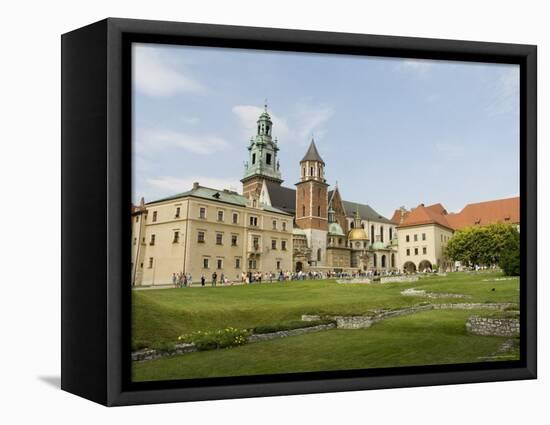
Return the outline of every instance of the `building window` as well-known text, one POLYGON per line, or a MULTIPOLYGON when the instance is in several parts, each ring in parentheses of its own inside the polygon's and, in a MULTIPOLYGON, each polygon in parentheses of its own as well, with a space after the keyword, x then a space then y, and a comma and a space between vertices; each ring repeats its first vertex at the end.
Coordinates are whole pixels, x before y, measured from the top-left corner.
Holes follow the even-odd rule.
POLYGON ((240 269, 241 265, 241 261, 240 258, 236 258, 235 261, 235 268, 240 269))
POLYGON ((408 247, 406 250, 406 255, 409 256, 410 256, 410 250, 408 247))
POLYGON ((198 234, 197 242, 200 243, 204 243, 205 241, 205 232, 203 231, 199 231, 198 234))
POLYGON ((321 215, 321 208, 319 205, 317 208, 317 214, 319 218, 321 215))
POLYGON ((410 236, 408 235, 406 235, 406 242, 410 242, 410 236))
POLYGON ((377 267, 377 256, 375 253, 373 256, 373 263, 374 267, 377 267))
POLYGON ((375 240, 375 236, 374 225, 371 225, 371 230, 370 234, 371 238, 371 242, 373 243, 377 240, 375 240))
POLYGON ((272 226, 273 230, 277 230, 277 221, 275 220, 272 221, 272 226))
POLYGON ((200 207, 199 210, 199 218, 201 219, 205 219, 206 217, 206 208, 204 207, 200 207))
POLYGON ((286 231, 286 225, 287 223, 286 222, 282 222, 282 230, 285 231, 286 231))
POLYGON ((139 216, 136 215, 135 220, 136 223, 140 222, 139 221, 139 216))
POLYGON ((253 238, 253 246, 255 250, 259 249, 259 237, 255 236, 253 238))
POLYGON ((317 261, 321 261, 322 257, 322 252, 320 248, 318 248, 317 253, 317 261))
POLYGON ((233 213, 232 218, 233 216, 232 220, 233 224, 238 224, 238 215, 237 213, 233 213))
POLYGON ((250 216, 250 226, 256 227, 258 224, 258 218, 254 216, 250 216))
POLYGON ((150 240, 150 245, 155 245, 155 238, 156 238, 155 234, 152 234, 150 240))
POLYGON ((302 208, 302 216, 305 216, 305 205, 303 205, 302 208))
POLYGON ((415 234, 414 233, 413 238, 415 242, 418 241, 418 236, 419 235, 415 234))
POLYGON ((310 167, 310 176, 313 176, 314 174, 314 168, 312 167, 310 167))
POLYGON ((142 237, 142 245, 145 245, 146 244, 145 237, 146 236, 142 237))
POLYGON ((221 233, 216 233, 216 244, 218 245, 222 245, 223 239, 223 234, 221 233))
POLYGON ((393 240, 393 228, 390 227, 389 230, 389 237, 390 241, 393 240))
POLYGON ((218 210, 217 215, 217 220, 221 222, 225 221, 224 220, 224 212, 222 210, 218 210))
POLYGON ((367 246, 367 242, 364 242, 363 245, 363 246, 366 250, 367 246))
POLYGON ((281 262, 279 261, 277 261, 276 264, 276 269, 279 270, 280 270, 281 266, 281 262))
POLYGON ((233 246, 237 246, 237 244, 238 236, 236 235, 232 235, 231 238, 231 245, 233 246))
POLYGON ((148 263, 148 268, 152 268, 153 266, 153 257, 150 257, 148 263))
POLYGON ((425 247, 423 247, 423 254, 427 254, 427 248, 425 247))
POLYGON ((414 254, 417 255, 418 255, 418 248, 414 248, 414 254))
POLYGON ((380 241, 383 242, 384 242, 384 229, 382 225, 380 228, 380 241))
POLYGON ((140 267, 142 270, 144 265, 142 261, 140 264, 140 267))
POLYGON ((355 226, 354 222, 353 221, 350 223, 350 227, 353 229, 355 226))
POLYGON ((179 243, 179 231, 174 231, 174 234, 173 243, 179 243))
POLYGON ((256 260, 254 259, 250 259, 249 262, 249 269, 256 269, 256 260))
POLYGON ((217 267, 218 269, 222 269, 223 267, 223 260, 221 259, 217 259, 217 267))
POLYGON ((306 172, 306 168, 304 166, 302 169, 302 177, 305 177, 306 172))
POLYGON ((176 207, 175 218, 179 218, 180 216, 180 207, 176 207))
POLYGON ((253 166, 255 163, 256 155, 254 152, 252 155, 252 162, 253 166))
POLYGON ((153 214, 152 218, 152 222, 156 222, 157 220, 157 211, 154 211, 153 214))
POLYGON ((271 249, 276 250, 277 248, 277 241, 274 239, 272 239, 271 244, 271 249))
POLYGON ((266 153, 266 163, 267 165, 271 165, 271 155, 270 153, 266 153))
POLYGON ((424 233, 422 233, 422 240, 425 241, 426 239, 426 234, 424 233))
POLYGON ((284 251, 286 251, 287 247, 287 242, 286 240, 282 240, 281 243, 281 249, 284 251))
POLYGON ((208 269, 209 267, 209 259, 207 258, 203 258, 203 268, 208 269))

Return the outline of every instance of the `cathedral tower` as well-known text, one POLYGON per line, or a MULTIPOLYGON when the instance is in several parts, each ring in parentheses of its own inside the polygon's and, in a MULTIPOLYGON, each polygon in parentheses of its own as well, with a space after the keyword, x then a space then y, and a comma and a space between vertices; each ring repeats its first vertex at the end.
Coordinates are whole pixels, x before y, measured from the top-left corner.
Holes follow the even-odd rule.
POLYGON ((248 148, 249 154, 248 160, 245 164, 244 176, 241 180, 243 187, 243 195, 249 198, 251 197, 258 198, 263 184, 264 180, 272 181, 280 185, 283 181, 281 177, 277 155, 279 149, 277 145, 277 139, 272 139, 272 130, 273 124, 267 110, 267 105, 265 105, 265 110, 259 117, 257 121, 257 133, 255 137, 251 138, 248 148))
POLYGON ((328 185, 325 180, 324 171, 325 163, 319 154, 313 139, 304 157, 300 162, 300 170, 301 180, 297 183, 296 198, 296 225, 305 231, 308 240, 308 244, 312 251, 312 264, 323 265, 325 261, 326 247, 328 224, 328 185))

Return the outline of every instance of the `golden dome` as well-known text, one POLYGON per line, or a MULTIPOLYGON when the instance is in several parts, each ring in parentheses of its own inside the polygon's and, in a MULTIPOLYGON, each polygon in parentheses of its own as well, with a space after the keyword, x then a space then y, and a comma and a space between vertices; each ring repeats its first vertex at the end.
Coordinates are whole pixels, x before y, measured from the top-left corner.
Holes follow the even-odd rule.
POLYGON ((368 240, 368 236, 363 228, 354 228, 349 231, 348 236, 348 240, 352 241, 359 240, 368 240))

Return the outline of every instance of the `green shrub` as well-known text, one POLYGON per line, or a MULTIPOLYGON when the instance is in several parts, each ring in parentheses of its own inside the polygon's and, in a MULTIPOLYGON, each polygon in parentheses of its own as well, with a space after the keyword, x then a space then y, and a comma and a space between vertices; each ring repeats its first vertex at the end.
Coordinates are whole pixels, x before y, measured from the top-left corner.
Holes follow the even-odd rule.
POLYGON ((258 326, 252 329, 252 333, 257 334, 263 334, 276 332, 283 331, 287 331, 295 329, 310 327, 335 323, 335 321, 328 319, 321 319, 323 320, 309 321, 297 321, 285 322, 277 324, 271 325, 264 325, 258 326))
POLYGON ((147 348, 151 346, 151 344, 149 341, 141 340, 137 340, 132 342, 132 351, 136 351, 147 348))
POLYGON ((520 259, 519 236, 516 243, 512 243, 506 246, 506 247, 501 254, 499 261, 499 265, 503 272, 507 276, 520 276, 520 259))
POLYGON ((244 345, 247 341, 248 331, 229 327, 222 330, 210 331, 197 331, 190 334, 178 337, 178 341, 186 343, 193 343, 199 351, 203 351, 217 349, 225 348, 233 346, 244 345))

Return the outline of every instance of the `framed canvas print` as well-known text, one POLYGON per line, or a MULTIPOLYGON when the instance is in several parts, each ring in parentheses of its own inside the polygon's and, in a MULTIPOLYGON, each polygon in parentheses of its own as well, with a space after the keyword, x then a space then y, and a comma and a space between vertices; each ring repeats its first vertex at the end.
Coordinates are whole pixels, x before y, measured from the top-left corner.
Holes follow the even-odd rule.
POLYGON ((536 378, 536 46, 117 19, 107 19, 62 35, 62 388, 105 405, 121 405, 536 378))

